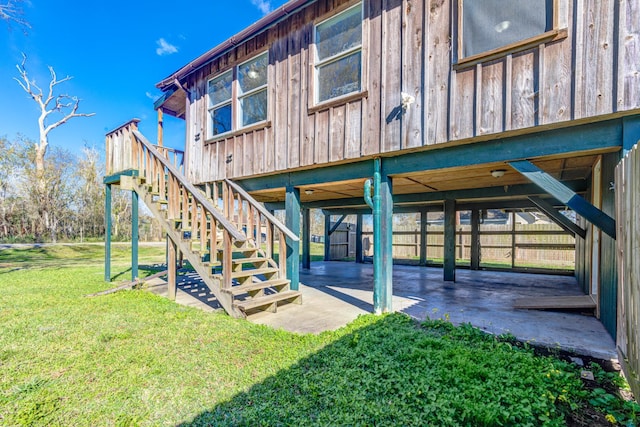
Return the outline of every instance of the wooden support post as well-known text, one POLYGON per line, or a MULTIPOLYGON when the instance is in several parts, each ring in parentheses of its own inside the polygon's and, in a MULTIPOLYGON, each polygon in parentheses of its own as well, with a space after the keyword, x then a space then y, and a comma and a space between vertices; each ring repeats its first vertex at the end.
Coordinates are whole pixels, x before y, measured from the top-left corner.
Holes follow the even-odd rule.
POLYGON ((381 249, 382 268, 381 299, 380 298, 382 312, 389 312, 393 311, 392 299, 393 291, 393 280, 392 276, 393 270, 393 248, 392 244, 393 238, 393 201, 392 178, 381 172, 380 175, 380 212, 381 216, 380 221, 381 228, 380 233, 380 243, 376 249, 381 249))
POLYGON ((111 184, 107 184, 105 191, 105 256, 104 277, 105 281, 110 282, 111 280, 111 235, 112 223, 111 219, 112 201, 112 188, 111 184))
POLYGON ((456 224, 456 201, 451 199, 444 200, 444 281, 451 281, 455 282, 455 266, 456 262, 455 254, 456 244, 455 240, 456 234, 455 230, 456 224))
POLYGON ((363 214, 357 214, 356 221, 356 240, 355 251, 356 249, 355 258, 355 263, 363 263, 364 259, 363 252, 362 238, 363 224, 363 214))
MULTIPOLYGON (((285 213, 286 227, 296 235, 300 235, 300 217, 301 213, 300 198, 300 193, 299 189, 292 186, 287 186, 285 200, 285 213)), ((299 290, 300 242, 287 238, 286 241, 286 252, 281 250, 282 253, 286 253, 287 278, 291 281, 290 286, 291 290, 299 290)))
POLYGON ((511 212, 510 215, 512 228, 511 226, 511 266, 512 270, 515 266, 516 252, 516 219, 515 212, 511 212))
POLYGON ((157 131, 157 145, 161 147, 163 146, 163 112, 162 108, 158 108, 157 111, 157 122, 158 126, 157 131))
POLYGON ((480 235, 479 231, 480 221, 480 210, 474 208, 471 212, 471 245, 470 266, 471 270, 478 270, 480 265, 480 235))
POLYGON ((311 228, 310 219, 310 209, 306 208, 302 210, 303 219, 302 240, 302 265, 304 269, 310 269, 311 264, 310 243, 311 238, 310 233, 311 228))
POLYGON ((176 299, 177 285, 177 244, 171 239, 167 238, 168 255, 167 264, 168 274, 167 279, 168 291, 168 295, 169 299, 174 300, 176 299))
POLYGON ((324 239, 324 261, 330 261, 330 236, 329 232, 331 225, 331 215, 325 215, 324 239))
POLYGON ((132 253, 132 281, 135 281, 138 277, 138 245, 139 235, 138 206, 138 194, 134 191, 132 191, 132 233, 131 237, 132 253))
POLYGON ((419 265, 421 266, 426 266, 427 262, 427 211, 423 209, 420 213, 420 242, 419 265))

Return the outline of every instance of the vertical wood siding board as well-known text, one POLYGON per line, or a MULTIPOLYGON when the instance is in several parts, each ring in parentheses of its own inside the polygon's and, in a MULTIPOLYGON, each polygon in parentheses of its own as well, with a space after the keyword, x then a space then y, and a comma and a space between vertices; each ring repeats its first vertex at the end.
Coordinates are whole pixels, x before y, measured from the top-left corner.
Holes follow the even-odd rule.
POLYGON ((512 86, 513 78, 513 58, 511 54, 505 57, 503 73, 504 77, 503 92, 503 120, 502 125, 505 131, 512 130, 512 98, 513 90, 512 86))
POLYGON ((287 124, 288 132, 288 168, 294 168, 300 166, 300 137, 301 81, 300 69, 301 65, 301 51, 300 12, 291 18, 290 31, 287 35, 288 41, 288 72, 289 76, 288 81, 289 103, 287 124))
POLYGON ((543 60, 543 55, 541 55, 541 48, 536 48, 538 49, 534 49, 534 68, 533 85, 535 97, 534 98, 534 120, 533 125, 538 126, 541 122, 540 118, 541 118, 542 113, 541 109, 543 104, 542 101, 542 85, 544 73, 543 60))
POLYGON ((402 133, 402 113, 400 103, 400 94, 402 86, 402 74, 401 69, 402 59, 402 0, 383 0, 383 54, 382 88, 383 124, 383 152, 395 151, 401 149, 402 133))
POLYGON ((329 119, 330 126, 329 139, 329 162, 338 161, 344 159, 345 131, 345 105, 330 108, 329 119))
POLYGON ((480 63, 475 66, 475 76, 474 80, 473 101, 474 106, 473 113, 473 136, 479 136, 482 132, 481 128, 482 122, 482 114, 483 116, 482 106, 483 72, 483 65, 480 63))
POLYGON ((619 96, 622 100, 623 109, 627 110, 640 107, 640 6, 636 0, 625 0, 621 9, 621 24, 624 28, 621 32, 621 56, 620 63, 622 67, 621 74, 622 83, 618 86, 621 93, 619 96))
POLYGON ((426 144, 432 144, 445 142, 449 139, 450 115, 449 101, 452 94, 449 86, 454 74, 450 72, 451 50, 451 30, 450 26, 452 5, 450 0, 429 2, 429 8, 425 8, 426 41, 424 46, 427 50, 425 62, 426 71, 425 94, 427 98, 425 102, 426 144))
POLYGON ((597 36, 595 43, 597 49, 596 54, 598 59, 597 63, 596 78, 598 90, 596 101, 596 114, 606 114, 611 112, 613 90, 613 82, 615 78, 613 63, 614 43, 613 35, 614 31, 613 19, 615 15, 614 10, 614 3, 619 0, 602 0, 598 3, 600 8, 599 15, 599 22, 597 36))
POLYGON ((583 20, 582 9, 583 3, 578 0, 567 15, 570 17, 572 38, 571 42, 572 50, 571 65, 573 72, 573 76, 571 88, 571 100, 570 104, 571 112, 570 119, 575 120, 582 117, 582 73, 583 37, 582 26, 583 20))
POLYGON ((451 140, 457 140, 473 136, 474 130, 474 114, 475 106, 474 101, 476 68, 470 68, 465 70, 459 71, 452 73, 452 84, 454 87, 452 91, 451 108, 452 121, 451 132, 451 140))
POLYGON ((243 135, 243 156, 241 176, 246 176, 255 174, 253 161, 254 157, 254 143, 253 132, 250 132, 243 135))
POLYGON ((373 0, 368 2, 369 7, 368 12, 369 23, 368 28, 368 58, 364 58, 368 61, 368 79, 367 84, 368 96, 365 100, 363 107, 363 115, 366 116, 365 138, 362 143, 362 154, 367 155, 378 154, 381 150, 381 129, 382 125, 380 104, 381 100, 382 34, 382 0, 373 0))
POLYGON ((480 104, 481 118, 477 119, 480 120, 479 133, 483 134, 492 133, 497 133, 503 131, 503 105, 504 89, 507 85, 507 80, 504 74, 505 61, 504 59, 482 67, 482 72, 480 78, 478 79, 481 83, 481 97, 480 104))
POLYGON ((288 110, 287 105, 289 94, 287 92, 288 84, 287 41, 283 34, 286 34, 286 30, 280 27, 279 34, 280 39, 276 43, 276 94, 277 92, 275 119, 275 166, 275 170, 282 170, 287 168, 288 154, 287 156, 289 135, 287 125, 288 110))
POLYGON ((511 95, 512 102, 511 113, 512 119, 511 123, 512 129, 518 129, 533 126, 535 118, 535 97, 536 97, 534 85, 534 52, 530 52, 514 56, 512 60, 512 97, 511 95))
POLYGON ((360 146, 362 127, 362 101, 355 101, 347 105, 347 116, 345 122, 345 133, 346 137, 345 152, 345 158, 359 158, 361 154, 360 151, 361 147, 360 146))
POLYGON ((315 127, 316 131, 315 140, 316 140, 315 147, 316 148, 315 155, 315 163, 318 164, 326 163, 329 159, 328 155, 329 145, 329 109, 315 113, 315 127))
POLYGON ((423 0, 404 0, 402 7, 402 91, 415 97, 415 101, 407 110, 403 116, 402 131, 402 148, 422 146, 422 108, 423 102, 422 89, 423 85, 422 78, 424 73, 423 60, 423 0))
POLYGON ((613 16, 612 20, 613 30, 610 48, 611 48, 612 61, 612 65, 611 69, 613 76, 611 80, 612 89, 611 94, 611 112, 617 112, 619 108, 618 96, 619 90, 618 88, 620 72, 619 58, 620 58, 619 54, 621 46, 620 39, 621 28, 620 11, 622 1, 617 0, 613 0, 613 16))
POLYGON ((276 86, 276 74, 275 70, 276 58, 276 51, 275 42, 273 42, 274 30, 270 28, 269 33, 269 40, 271 44, 269 48, 269 64, 267 69, 268 75, 268 116, 271 121, 272 125, 265 130, 263 145, 264 163, 264 168, 263 172, 274 171, 275 158, 276 140, 278 133, 275 129, 276 123, 276 101, 277 97, 276 86))
MULTIPOLYGON (((300 133, 300 166, 307 166, 313 163, 313 154, 311 141, 308 132, 309 123, 307 110, 308 104, 308 87, 312 82, 308 73, 309 69, 309 56, 310 36, 312 29, 311 24, 306 24, 301 29, 302 43, 300 49, 300 88, 299 111, 300 133)), ((305 15, 305 20, 308 19, 305 15)))

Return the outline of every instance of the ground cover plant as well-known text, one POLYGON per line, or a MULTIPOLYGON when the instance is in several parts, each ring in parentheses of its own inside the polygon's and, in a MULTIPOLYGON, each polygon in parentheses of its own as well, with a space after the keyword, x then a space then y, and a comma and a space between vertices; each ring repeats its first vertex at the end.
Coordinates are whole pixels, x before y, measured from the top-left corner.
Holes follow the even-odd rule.
MULTIPOLYGON (((318 335, 298 335, 230 318, 222 313, 206 313, 178 305, 143 290, 124 291, 93 298, 85 296, 114 286, 103 282, 102 260, 98 250, 71 252, 81 254, 75 266, 66 249, 45 254, 32 249, 0 251, 0 425, 338 425, 592 425, 635 425, 639 407, 616 396, 617 387, 624 384, 617 374, 592 366, 596 381, 585 385, 578 367, 554 357, 543 357, 506 337, 492 337, 469 326, 455 327, 442 319, 418 323, 401 314, 361 317, 343 329, 318 335)), ((114 271, 126 271, 128 256, 125 248, 114 259, 114 271)), ((148 263, 162 262, 162 250, 147 249, 148 263)))

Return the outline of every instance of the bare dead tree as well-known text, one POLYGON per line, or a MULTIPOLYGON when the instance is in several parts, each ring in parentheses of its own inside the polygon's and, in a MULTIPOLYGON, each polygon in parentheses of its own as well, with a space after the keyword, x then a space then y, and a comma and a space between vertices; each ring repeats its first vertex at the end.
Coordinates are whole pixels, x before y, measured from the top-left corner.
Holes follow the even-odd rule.
POLYGON ((23 17, 23 11, 21 6, 24 2, 24 0, 2 0, 0 3, 0 20, 4 20, 10 25, 11 23, 15 23, 25 28, 30 28, 30 24, 23 17))
POLYGON ((35 80, 30 79, 25 68, 26 59, 26 55, 23 54, 23 60, 20 64, 16 65, 20 78, 14 78, 26 93, 37 103, 40 110, 40 115, 38 119, 39 133, 39 140, 35 146, 35 159, 36 173, 40 182, 44 172, 45 155, 49 143, 48 138, 51 131, 65 123, 74 117, 90 117, 96 113, 78 113, 78 110, 80 101, 77 97, 64 94, 55 95, 56 87, 61 84, 72 79, 71 75, 58 80, 54 67, 48 66, 51 77, 46 95, 41 88, 36 84, 35 80), (48 118, 54 113, 62 115, 62 118, 52 123, 48 123, 48 118))

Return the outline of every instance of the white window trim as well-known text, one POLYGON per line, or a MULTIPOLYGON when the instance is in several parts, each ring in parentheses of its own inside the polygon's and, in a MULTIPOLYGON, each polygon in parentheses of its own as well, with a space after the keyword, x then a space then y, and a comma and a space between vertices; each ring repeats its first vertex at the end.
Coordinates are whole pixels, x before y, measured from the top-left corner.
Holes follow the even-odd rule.
POLYGON ((230 130, 222 133, 213 134, 213 125, 211 115, 212 112, 217 109, 223 107, 227 105, 231 105, 232 113, 233 115, 233 94, 234 72, 233 68, 219 74, 212 78, 207 80, 207 139, 216 138, 222 135, 228 134, 233 131, 233 119, 232 121, 230 130), (232 86, 231 95, 228 99, 218 103, 214 105, 210 105, 211 100, 209 90, 209 85, 213 80, 224 77, 227 73, 231 73, 232 77, 232 86))
POLYGON ((364 92, 364 83, 365 69, 364 64, 365 60, 364 55, 364 33, 365 29, 364 12, 364 7, 363 2, 358 2, 325 19, 314 24, 312 37, 314 57, 313 68, 312 66, 314 84, 313 89, 313 106, 320 106, 327 103, 332 103, 343 98, 349 98, 356 94, 364 92), (317 27, 344 14, 360 6, 361 22, 362 22, 360 44, 323 60, 318 60, 317 39, 317 27), (335 62, 358 51, 361 53, 360 74, 361 78, 359 90, 354 91, 335 97, 319 101, 319 74, 318 69, 322 66, 335 62))
POLYGON ((240 130, 248 127, 252 127, 260 124, 268 122, 269 114, 269 90, 268 92, 269 78, 268 66, 269 58, 269 52, 265 51, 241 63, 234 67, 234 71, 235 75, 234 82, 237 86, 237 96, 235 101, 237 105, 236 112, 237 113, 236 118, 238 126, 236 130, 240 130), (265 84, 246 92, 241 92, 239 80, 237 77, 239 68, 243 65, 254 60, 262 56, 267 56, 267 67, 265 68, 266 78, 265 84), (242 125, 242 118, 243 110, 241 101, 245 98, 262 91, 266 91, 267 96, 266 107, 267 108, 265 118, 266 119, 246 125, 242 125))

